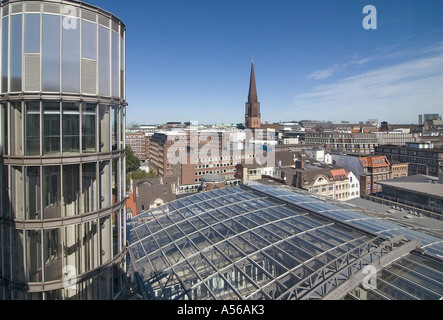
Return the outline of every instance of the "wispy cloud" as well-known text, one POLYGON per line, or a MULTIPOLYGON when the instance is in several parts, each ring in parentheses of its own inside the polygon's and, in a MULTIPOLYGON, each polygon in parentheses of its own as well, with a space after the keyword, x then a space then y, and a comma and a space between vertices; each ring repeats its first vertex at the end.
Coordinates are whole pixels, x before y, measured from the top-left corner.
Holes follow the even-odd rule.
MULTIPOLYGON (((296 96, 294 114, 298 118, 317 118, 321 114, 321 119, 350 120, 363 120, 369 118, 378 118, 382 120, 401 122, 416 121, 418 113, 431 112, 440 113, 443 108, 443 44, 438 44, 421 49, 421 56, 416 58, 345 78, 332 83, 317 86, 310 92, 296 96)), ((325 71, 324 76, 329 74, 325 71)), ((329 75, 333 73, 333 69, 329 75)))
POLYGON ((361 58, 355 54, 346 58, 345 62, 338 63, 331 67, 322 70, 318 70, 313 72, 307 76, 308 80, 323 80, 329 78, 339 72, 353 65, 359 65, 361 66, 369 62, 374 58, 370 57, 361 58))

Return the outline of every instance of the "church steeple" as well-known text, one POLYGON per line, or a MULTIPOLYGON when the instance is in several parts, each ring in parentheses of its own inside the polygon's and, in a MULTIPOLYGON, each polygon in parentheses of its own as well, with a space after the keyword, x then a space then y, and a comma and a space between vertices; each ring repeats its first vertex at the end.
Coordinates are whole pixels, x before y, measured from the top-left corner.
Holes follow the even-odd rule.
POLYGON ((249 102, 253 101, 257 101, 258 99, 255 76, 254 63, 253 58, 252 60, 252 65, 251 70, 250 83, 248 99, 249 102))
POLYGON ((248 102, 246 104, 245 127, 249 129, 256 129, 261 127, 260 103, 258 102, 258 98, 256 84, 254 64, 254 60, 252 58, 252 63, 250 81, 248 98, 248 102))

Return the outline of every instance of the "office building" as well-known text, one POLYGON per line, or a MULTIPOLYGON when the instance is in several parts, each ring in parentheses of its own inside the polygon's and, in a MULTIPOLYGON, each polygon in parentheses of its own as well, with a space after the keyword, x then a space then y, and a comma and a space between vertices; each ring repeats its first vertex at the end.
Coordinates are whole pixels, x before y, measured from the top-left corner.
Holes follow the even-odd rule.
POLYGON ((0 180, 1 194, 0 241, 0 299, 17 300, 122 299, 125 288, 126 249, 125 214, 125 57, 125 25, 115 16, 99 8, 80 1, 53 0, 49 1, 6 1, 1 1, 1 119, 0 124, 1 162, 0 180))
POLYGON ((408 163, 408 175, 420 174, 438 177, 439 173, 443 171, 443 148, 438 148, 434 147, 433 143, 427 142, 423 142, 421 143, 408 143, 404 146, 385 145, 379 146, 375 148, 375 153, 379 155, 384 155, 391 161, 398 161, 404 163, 408 163))

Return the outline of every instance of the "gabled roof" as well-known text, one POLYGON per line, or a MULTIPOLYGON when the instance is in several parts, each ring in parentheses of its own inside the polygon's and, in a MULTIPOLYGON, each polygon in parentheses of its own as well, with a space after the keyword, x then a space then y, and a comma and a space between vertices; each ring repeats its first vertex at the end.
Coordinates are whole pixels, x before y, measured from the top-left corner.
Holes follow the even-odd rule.
POLYGON ((345 169, 333 169, 332 168, 331 173, 335 181, 339 181, 344 180, 348 178, 348 172, 345 171, 345 169))
POLYGON ((387 156, 369 156, 367 157, 360 157, 359 160, 363 167, 384 167, 389 165, 389 163, 386 157, 387 156))

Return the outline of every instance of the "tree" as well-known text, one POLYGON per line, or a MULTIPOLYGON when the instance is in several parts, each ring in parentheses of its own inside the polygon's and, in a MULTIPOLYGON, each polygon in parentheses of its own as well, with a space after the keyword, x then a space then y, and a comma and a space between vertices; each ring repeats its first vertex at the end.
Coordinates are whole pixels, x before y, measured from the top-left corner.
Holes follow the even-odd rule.
POLYGON ((126 173, 133 172, 138 170, 140 166, 140 159, 136 156, 135 155, 132 149, 128 146, 127 145, 125 149, 126 157, 126 173))

